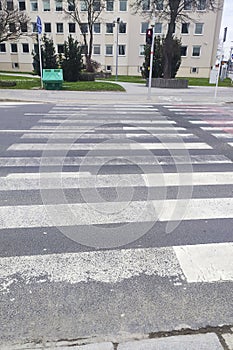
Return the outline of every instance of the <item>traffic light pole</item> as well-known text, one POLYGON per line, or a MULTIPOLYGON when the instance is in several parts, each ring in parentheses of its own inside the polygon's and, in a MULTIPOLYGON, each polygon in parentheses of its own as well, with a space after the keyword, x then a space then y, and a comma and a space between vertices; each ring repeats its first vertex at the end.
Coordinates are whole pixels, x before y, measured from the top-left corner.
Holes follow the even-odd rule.
POLYGON ((154 25, 150 26, 152 27, 152 41, 151 45, 150 60, 149 76, 148 85, 148 95, 147 99, 150 100, 151 100, 151 86, 152 78, 153 64, 154 48, 154 25))

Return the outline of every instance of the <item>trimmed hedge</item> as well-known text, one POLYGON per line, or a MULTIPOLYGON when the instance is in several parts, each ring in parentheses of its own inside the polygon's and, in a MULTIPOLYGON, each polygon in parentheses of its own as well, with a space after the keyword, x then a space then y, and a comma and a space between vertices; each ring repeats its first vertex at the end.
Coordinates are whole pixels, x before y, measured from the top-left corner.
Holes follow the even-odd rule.
POLYGON ((16 82, 14 81, 0 80, 0 86, 3 87, 11 87, 16 86, 16 82))
POLYGON ((79 77, 79 80, 82 81, 95 81, 95 73, 83 72, 82 72, 79 77))

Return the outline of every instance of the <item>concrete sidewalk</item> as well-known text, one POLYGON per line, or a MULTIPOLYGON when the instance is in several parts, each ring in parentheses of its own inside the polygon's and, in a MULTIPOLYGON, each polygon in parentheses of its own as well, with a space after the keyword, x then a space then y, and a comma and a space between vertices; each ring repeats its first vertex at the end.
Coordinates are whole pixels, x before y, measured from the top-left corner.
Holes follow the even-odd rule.
POLYGON ((40 343, 34 344, 30 343, 23 345, 0 346, 2 350, 37 350, 47 349, 52 350, 56 349, 59 350, 72 350, 70 349, 81 350, 198 350, 233 350, 233 328, 231 328, 228 333, 215 332, 190 334, 173 336, 166 336, 158 338, 146 339, 122 341, 118 342, 117 341, 113 342, 108 341, 104 342, 88 343, 84 345, 77 345, 82 344, 81 340, 68 342, 69 341, 62 341, 55 343, 40 343))
POLYGON ((190 87, 187 89, 167 89, 151 88, 151 98, 148 98, 148 89, 144 84, 122 83, 118 83, 125 88, 126 92, 109 92, 67 91, 45 90, 28 90, 0 89, 0 101, 19 101, 34 102, 57 103, 68 103, 91 104, 110 104, 114 103, 118 104, 139 103, 159 103, 163 104, 176 103, 206 103, 210 104, 215 103, 233 103, 233 88, 219 87, 217 91, 217 96, 215 99, 215 87, 190 87))

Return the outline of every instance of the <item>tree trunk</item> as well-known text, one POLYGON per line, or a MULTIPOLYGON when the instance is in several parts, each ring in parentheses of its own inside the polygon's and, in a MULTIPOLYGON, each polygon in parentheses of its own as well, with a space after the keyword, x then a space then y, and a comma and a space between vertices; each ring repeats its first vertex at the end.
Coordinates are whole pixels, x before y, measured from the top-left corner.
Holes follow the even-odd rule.
POLYGON ((166 79, 170 79, 172 75, 172 70, 173 52, 173 34, 175 26, 175 21, 171 21, 169 24, 169 26, 167 34, 165 38, 163 51, 164 59, 164 78, 166 79))

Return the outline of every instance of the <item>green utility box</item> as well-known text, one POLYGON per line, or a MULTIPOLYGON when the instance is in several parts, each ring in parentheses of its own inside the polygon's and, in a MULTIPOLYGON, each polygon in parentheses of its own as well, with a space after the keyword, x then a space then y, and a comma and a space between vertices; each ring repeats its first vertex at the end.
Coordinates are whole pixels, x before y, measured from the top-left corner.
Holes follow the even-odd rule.
POLYGON ((63 70, 61 69, 43 69, 43 73, 42 77, 43 85, 46 90, 58 90, 62 89, 63 79, 63 70))

